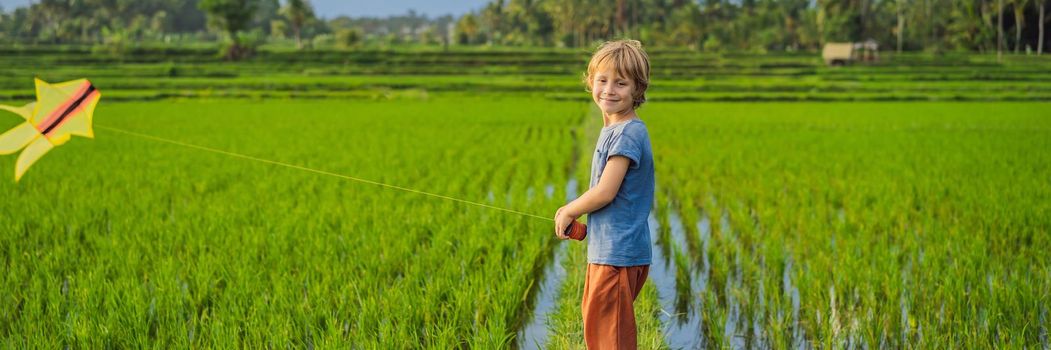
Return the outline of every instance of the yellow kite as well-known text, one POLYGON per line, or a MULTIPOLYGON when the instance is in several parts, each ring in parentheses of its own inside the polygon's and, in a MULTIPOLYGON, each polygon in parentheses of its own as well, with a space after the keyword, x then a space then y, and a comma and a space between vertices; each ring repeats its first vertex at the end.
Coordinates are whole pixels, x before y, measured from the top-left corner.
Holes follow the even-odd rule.
POLYGON ((86 79, 75 80, 52 85, 39 79, 35 79, 37 101, 21 107, 0 105, 0 109, 10 111, 23 117, 26 122, 0 135, 0 155, 11 154, 24 148, 16 163, 15 180, 18 181, 29 167, 54 147, 64 144, 74 135, 93 138, 92 121, 93 112, 100 97, 99 91, 86 79))

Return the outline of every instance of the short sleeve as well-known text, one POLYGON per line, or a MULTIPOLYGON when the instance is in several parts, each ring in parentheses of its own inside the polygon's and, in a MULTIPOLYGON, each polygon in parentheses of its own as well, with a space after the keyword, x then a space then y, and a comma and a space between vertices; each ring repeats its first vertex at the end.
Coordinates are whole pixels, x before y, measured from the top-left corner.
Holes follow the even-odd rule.
POLYGON ((631 161, 630 169, 638 169, 642 152, 642 145, 638 140, 638 136, 633 134, 626 126, 622 133, 613 141, 607 156, 607 158, 617 155, 623 156, 629 158, 631 161))

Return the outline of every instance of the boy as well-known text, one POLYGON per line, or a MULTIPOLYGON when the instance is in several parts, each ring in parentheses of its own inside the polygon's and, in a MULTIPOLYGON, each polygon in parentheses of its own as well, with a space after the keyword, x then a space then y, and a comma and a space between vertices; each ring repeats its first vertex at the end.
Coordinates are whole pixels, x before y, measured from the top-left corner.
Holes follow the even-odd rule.
POLYGON ((584 82, 603 115, 603 125, 593 158, 589 190, 568 204, 558 209, 555 215, 555 233, 560 238, 566 240, 565 229, 580 216, 588 212, 588 263, 582 303, 584 338, 589 349, 634 349, 638 346, 633 304, 646 280, 651 259, 651 244, 647 219, 654 199, 654 163, 647 128, 635 112, 645 100, 645 92, 649 83, 649 61, 639 42, 634 40, 620 40, 605 43, 599 47, 589 62, 584 82))

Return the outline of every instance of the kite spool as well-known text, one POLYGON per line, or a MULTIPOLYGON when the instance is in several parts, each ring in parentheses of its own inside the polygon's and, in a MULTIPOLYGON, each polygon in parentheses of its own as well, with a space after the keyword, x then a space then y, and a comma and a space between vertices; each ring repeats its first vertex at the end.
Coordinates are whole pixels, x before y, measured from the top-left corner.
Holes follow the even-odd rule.
POLYGON ((587 229, 586 225, 581 223, 577 221, 573 221, 563 234, 575 240, 582 241, 586 237, 587 233, 587 229))

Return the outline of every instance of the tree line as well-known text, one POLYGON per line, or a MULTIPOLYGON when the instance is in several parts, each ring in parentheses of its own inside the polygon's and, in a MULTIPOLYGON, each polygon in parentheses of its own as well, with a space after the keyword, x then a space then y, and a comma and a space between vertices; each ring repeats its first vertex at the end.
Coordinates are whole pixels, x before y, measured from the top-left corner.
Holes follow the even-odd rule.
POLYGON ((683 47, 708 51, 749 51, 753 52, 815 50, 827 42, 875 40, 885 49, 911 51, 1044 52, 1049 41, 1045 33, 1049 0, 492 0, 483 7, 456 18, 445 16, 431 19, 413 12, 384 19, 339 17, 323 20, 318 18, 308 0, 42 0, 29 6, 0 12, 0 42, 114 44, 188 37, 202 41, 224 39, 231 44, 225 49, 230 56, 247 55, 258 42, 277 39, 293 40, 299 49, 319 41, 351 46, 364 41, 436 44, 579 47, 592 46, 597 41, 617 37, 636 37, 650 46, 683 47))
POLYGON ((1042 52, 1048 41, 1043 29, 1048 21, 1046 10, 1049 0, 698 0, 493 0, 480 10, 462 16, 457 23, 457 42, 479 44, 583 46, 604 38, 623 36, 638 38, 649 45, 689 47, 702 50, 785 51, 819 49, 825 42, 862 41, 870 39, 894 50, 915 50, 940 51, 955 50, 988 52, 1003 48, 1017 52, 1042 52))
POLYGON ((224 52, 230 57, 248 56, 254 47, 264 42, 292 41, 298 49, 316 46, 355 46, 370 40, 391 44, 417 42, 430 44, 439 43, 450 36, 447 30, 455 20, 451 15, 429 18, 409 9, 406 14, 381 18, 340 16, 328 19, 319 18, 308 0, 40 0, 29 6, 6 10, 0 7, 0 43, 53 44, 83 44, 98 45, 103 50, 123 50, 136 43, 207 42, 226 41, 224 52))

